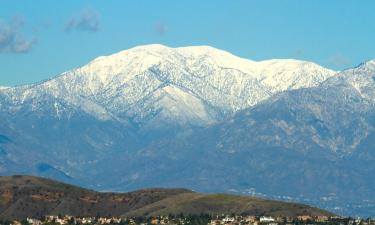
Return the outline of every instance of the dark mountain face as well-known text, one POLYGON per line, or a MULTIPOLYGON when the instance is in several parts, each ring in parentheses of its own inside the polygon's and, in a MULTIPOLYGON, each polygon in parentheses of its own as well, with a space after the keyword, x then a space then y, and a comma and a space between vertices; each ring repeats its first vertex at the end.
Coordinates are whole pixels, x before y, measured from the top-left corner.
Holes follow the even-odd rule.
POLYGON ((255 198, 221 194, 211 195, 197 193, 184 189, 152 189, 142 190, 126 193, 108 193, 98 192, 46 179, 26 176, 14 176, 12 177, 0 177, 0 219, 24 219, 28 217, 37 218, 50 215, 97 216, 97 215, 108 216, 138 216, 178 214, 184 213, 185 215, 207 213, 214 214, 231 213, 255 215, 281 215, 285 216, 308 215, 332 215, 331 213, 304 205, 266 200, 255 198))

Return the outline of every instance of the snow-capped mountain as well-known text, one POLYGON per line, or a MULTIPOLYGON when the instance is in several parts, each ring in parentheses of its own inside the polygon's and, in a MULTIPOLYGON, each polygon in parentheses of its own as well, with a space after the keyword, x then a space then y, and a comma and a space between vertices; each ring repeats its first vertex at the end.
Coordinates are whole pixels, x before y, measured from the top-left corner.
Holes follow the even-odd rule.
POLYGON ((371 60, 361 64, 355 68, 347 70, 341 73, 341 75, 333 77, 325 82, 323 86, 346 86, 359 94, 364 101, 368 101, 370 103, 375 103, 375 92, 374 88, 375 74, 375 60, 371 60))
MULTIPOLYGON (((231 115, 237 111, 254 105, 281 91, 316 86, 336 73, 313 63, 295 60, 270 60, 257 62, 240 58, 221 50, 206 46, 171 48, 161 45, 147 45, 137 47, 108 56, 99 57, 83 67, 66 72, 55 78, 38 84, 8 89, 6 93, 10 100, 11 105, 19 106, 28 101, 32 101, 34 110, 44 106, 37 101, 43 101, 47 95, 78 107, 102 120, 130 121, 147 126, 152 126, 161 122, 166 123, 195 124, 195 125, 210 124, 231 115)), ((57 115, 62 112, 61 104, 56 100, 54 107, 57 115)))
MULTIPOLYGON (((341 214, 366 215, 375 213, 375 175, 375 60, 361 64, 355 68, 341 72, 316 87, 294 90, 283 92, 238 113, 232 118, 194 133, 187 137, 150 145, 141 152, 146 161, 156 161, 160 155, 169 157, 170 161, 163 159, 165 163, 176 167, 175 168, 163 167, 159 170, 160 175, 178 169, 180 176, 174 177, 171 186, 180 183, 197 183, 193 188, 206 188, 206 191, 215 190, 233 190, 237 193, 260 193, 284 199, 283 197, 302 200, 308 203, 330 208, 341 214), (190 165, 183 169, 178 165, 190 165)), ((149 180, 148 173, 143 171, 144 180, 149 180)))
MULTIPOLYGON (((227 128, 221 128, 231 134, 229 127, 233 127, 233 133, 241 133, 246 136, 252 136, 252 141, 245 144, 255 145, 260 144, 297 150, 304 153, 313 154, 319 149, 336 153, 341 156, 346 156, 355 152, 371 134, 375 128, 372 117, 375 109, 375 72, 374 61, 369 61, 355 68, 344 71, 328 79, 319 86, 305 89, 293 90, 279 94, 237 115, 238 121, 233 124, 242 124, 240 128, 229 123, 227 128)), ((237 151, 240 147, 229 144, 227 148, 222 148, 228 151, 237 151)), ((232 143, 231 139, 223 137, 218 145, 225 146, 227 142, 232 143)), ((242 140, 249 140, 245 136, 242 140)), ((237 134, 236 139, 242 135, 237 134)))
POLYGON ((269 196, 288 196, 297 199, 334 199, 332 208, 366 204, 367 216, 375 210, 374 188, 375 161, 375 60, 366 62, 355 68, 339 72, 332 71, 310 62, 286 59, 276 59, 257 62, 240 58, 224 51, 205 46, 174 48, 158 45, 138 46, 109 56, 100 57, 81 67, 66 72, 52 79, 35 84, 0 89, 0 175, 20 174, 31 174, 51 177, 100 190, 129 190, 154 186, 185 187, 203 191, 253 193, 263 193, 269 196))

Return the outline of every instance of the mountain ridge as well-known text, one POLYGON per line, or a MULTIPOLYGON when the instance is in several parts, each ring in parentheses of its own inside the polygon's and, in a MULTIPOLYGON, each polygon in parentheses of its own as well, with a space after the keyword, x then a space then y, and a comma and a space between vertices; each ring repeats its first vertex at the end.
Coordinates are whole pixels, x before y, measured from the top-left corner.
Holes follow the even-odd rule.
POLYGON ((85 66, 63 73, 57 77, 38 84, 23 86, 6 90, 15 100, 20 93, 23 97, 18 100, 22 103, 23 99, 37 98, 38 93, 46 94, 78 106, 83 104, 90 105, 93 110, 85 109, 90 113, 100 118, 102 114, 104 119, 119 118, 124 119, 124 115, 141 123, 155 112, 161 109, 160 120, 171 120, 178 123, 180 115, 186 116, 185 123, 210 123, 222 119, 221 114, 233 113, 240 109, 251 106, 275 93, 285 90, 303 87, 315 86, 328 77, 332 76, 335 72, 321 67, 313 63, 294 60, 275 60, 256 62, 237 57, 227 52, 209 47, 193 47, 171 48, 160 45, 149 45, 132 48, 109 56, 101 57, 93 60, 85 66), (182 102, 173 105, 172 100, 164 96, 169 94, 164 86, 177 90, 193 103, 189 107, 182 102), (306 73, 305 69, 311 73, 308 78, 296 77, 300 73, 306 73), (181 111, 192 112, 200 108, 201 114, 182 113, 181 111), (133 107, 134 111, 127 110, 128 107, 133 107), (279 76, 290 76, 286 79, 279 76), (169 110, 174 107, 176 112, 169 110), (225 97, 223 101, 218 96, 225 97))
POLYGON ((369 61, 355 68, 336 73, 313 64, 289 60, 271 60, 263 62, 248 61, 219 50, 207 47, 183 48, 179 50, 162 46, 145 46, 123 52, 119 55, 101 57, 90 64, 67 72, 57 78, 36 85, 0 90, 0 175, 27 174, 49 177, 97 190, 127 191, 156 186, 170 187, 181 186, 204 192, 230 192, 290 199, 332 209, 341 214, 367 215, 375 210, 371 178, 374 170, 371 164, 375 158, 373 137, 375 137, 374 106, 375 93, 373 61, 369 61), (234 69, 225 67, 238 64, 234 69), (361 190, 361 194, 356 194, 355 190, 361 190))
MULTIPOLYGON (((321 86, 284 92, 238 113, 232 118, 193 134, 190 137, 149 146, 144 152, 160 149, 166 152, 160 155, 168 155, 178 151, 175 157, 181 162, 193 152, 199 152, 202 161, 194 163, 192 167, 199 167, 198 171, 191 169, 186 170, 187 176, 176 182, 182 182, 192 176, 196 179, 207 177, 209 173, 218 180, 221 172, 223 181, 210 180, 206 183, 202 182, 201 187, 211 188, 219 183, 228 190, 233 189, 238 192, 243 193, 272 195, 278 197, 288 196, 294 199, 304 196, 304 202, 314 202, 319 205, 329 205, 339 210, 343 214, 348 213, 354 209, 362 215, 368 215, 374 212, 375 201, 372 197, 374 183, 372 179, 375 168, 370 164, 375 160, 374 143, 375 124, 373 119, 375 114, 374 96, 375 92, 375 67, 359 67, 344 71, 324 82, 321 86), (236 186, 232 180, 226 188, 225 177, 229 178, 232 174, 237 174, 238 178, 236 186), (215 162, 225 163, 225 171, 215 162), (277 191, 272 187, 278 186, 277 191), (210 158, 210 162, 203 161, 210 158), (242 168, 235 168, 240 164, 242 168), (241 170, 246 167, 246 171, 241 170)), ((154 156, 143 155, 147 157, 158 157, 154 156)))

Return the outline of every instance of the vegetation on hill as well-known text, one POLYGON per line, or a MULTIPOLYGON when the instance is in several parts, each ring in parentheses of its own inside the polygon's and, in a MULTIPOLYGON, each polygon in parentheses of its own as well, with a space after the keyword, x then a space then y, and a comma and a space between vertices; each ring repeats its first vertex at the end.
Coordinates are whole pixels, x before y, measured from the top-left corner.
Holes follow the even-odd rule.
POLYGON ((206 194, 196 193, 186 189, 164 189, 160 188, 148 189, 125 193, 103 193, 77 187, 43 178, 27 176, 14 176, 10 177, 0 177, 0 219, 22 219, 28 217, 39 218, 48 215, 96 216, 144 216, 177 214, 194 215, 198 215, 203 213, 212 215, 236 213, 237 214, 260 215, 281 215, 286 216, 309 215, 331 215, 330 213, 319 209, 300 204, 280 202, 250 197, 221 194, 206 194))

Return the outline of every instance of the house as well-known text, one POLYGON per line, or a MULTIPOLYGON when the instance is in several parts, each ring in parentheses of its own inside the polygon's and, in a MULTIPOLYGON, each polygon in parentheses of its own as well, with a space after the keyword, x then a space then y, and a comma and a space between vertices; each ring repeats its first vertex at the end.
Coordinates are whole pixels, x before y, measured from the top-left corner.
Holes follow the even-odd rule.
POLYGON ((36 219, 28 218, 27 217, 27 222, 32 225, 42 225, 42 221, 36 219))
POLYGON ((327 222, 329 220, 328 216, 317 216, 316 221, 319 222, 327 222))
POLYGON ((82 218, 82 222, 83 224, 87 224, 92 223, 93 219, 92 221, 92 218, 82 218))
POLYGON ((227 223, 234 222, 235 220, 235 218, 233 217, 227 217, 223 219, 222 218, 222 222, 227 223))
POLYGON ((298 219, 298 220, 302 221, 306 221, 314 219, 310 216, 308 215, 302 215, 297 217, 298 219))
POLYGON ((273 222, 276 220, 272 217, 271 217, 264 216, 260 217, 260 222, 273 222))
POLYGON ((218 220, 211 220, 210 225, 216 225, 221 224, 221 220, 216 219, 218 220))
POLYGON ((248 216, 245 218, 245 222, 249 222, 253 223, 257 221, 258 221, 257 217, 253 216, 248 216))

